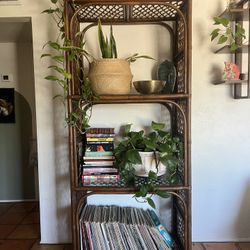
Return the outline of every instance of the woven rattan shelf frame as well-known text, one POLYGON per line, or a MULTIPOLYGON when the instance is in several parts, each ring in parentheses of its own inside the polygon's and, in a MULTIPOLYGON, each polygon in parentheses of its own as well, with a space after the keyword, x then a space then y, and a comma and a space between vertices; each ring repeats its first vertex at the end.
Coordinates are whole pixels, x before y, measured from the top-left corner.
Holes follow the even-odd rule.
MULTIPOLYGON (((171 114, 172 132, 181 138, 185 144, 183 165, 179 170, 179 174, 182 178, 180 184, 173 186, 160 181, 160 179, 158 185, 161 190, 169 192, 173 197, 173 209, 172 213, 173 235, 176 241, 174 249, 183 250, 192 250, 191 237, 191 158, 190 148, 191 140, 190 132, 191 88, 190 84, 191 74, 191 0, 172 0, 144 1, 118 0, 114 1, 108 0, 104 1, 98 0, 65 0, 66 26, 66 30, 67 36, 77 44, 77 40, 75 36, 80 29, 80 24, 83 23, 86 30, 96 25, 98 18, 101 18, 103 24, 126 25, 143 24, 156 24, 165 25, 171 37, 173 46, 173 61, 178 72, 177 76, 175 92, 172 94, 148 95, 127 95, 121 96, 115 95, 101 96, 93 105, 120 104, 143 103, 148 105, 156 103, 163 105, 168 109, 171 114), (169 30, 169 23, 173 24, 169 30)), ((79 185, 79 174, 78 169, 79 165, 78 146, 77 146, 79 135, 75 128, 70 127, 69 130, 70 136, 69 140, 70 150, 71 193, 72 207, 72 231, 74 250, 80 250, 79 217, 81 208, 87 201, 87 197, 94 194, 129 194, 134 192, 140 184, 140 179, 135 186, 127 186, 122 182, 109 186, 100 184, 95 186, 83 186, 79 185)), ((74 65, 69 63, 69 68, 74 77, 70 83, 70 94, 68 97, 68 102, 69 112, 74 110, 74 105, 79 101, 79 82, 74 76, 74 65)))

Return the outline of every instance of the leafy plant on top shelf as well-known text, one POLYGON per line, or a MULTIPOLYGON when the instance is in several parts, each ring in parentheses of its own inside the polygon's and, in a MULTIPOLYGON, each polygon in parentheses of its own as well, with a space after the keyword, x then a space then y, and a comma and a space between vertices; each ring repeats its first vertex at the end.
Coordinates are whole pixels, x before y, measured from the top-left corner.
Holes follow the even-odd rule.
POLYGON ((236 4, 235 1, 229 1, 227 8, 225 12, 227 16, 223 15, 224 16, 218 16, 213 18, 216 28, 212 31, 210 35, 211 37, 211 41, 215 40, 217 37, 217 44, 226 44, 230 46, 231 51, 235 51, 239 48, 245 43, 246 39, 246 34, 245 30, 241 24, 239 23, 235 23, 235 29, 233 26, 233 17, 232 8, 234 8, 236 4))
MULTIPOLYGON (((115 38, 113 32, 113 28, 111 24, 110 29, 109 39, 108 37, 104 35, 100 18, 98 20, 98 37, 99 47, 101 52, 102 58, 118 58, 117 47, 115 38)), ((136 53, 124 59, 131 63, 134 62, 138 59, 142 58, 146 59, 150 59, 154 60, 155 59, 151 57, 146 55, 140 55, 137 53, 136 53)))
POLYGON ((49 0, 54 5, 48 9, 45 10, 41 13, 48 14, 52 17, 56 24, 58 28, 58 38, 54 41, 49 41, 45 44, 43 48, 47 48, 51 52, 42 54, 41 58, 47 57, 51 59, 52 64, 47 68, 51 70, 51 74, 47 75, 44 79, 54 82, 63 88, 63 95, 56 95, 55 97, 61 98, 65 107, 65 119, 68 125, 75 127, 82 133, 84 133, 84 130, 89 127, 89 120, 91 116, 91 109, 86 111, 83 107, 83 104, 88 104, 91 108, 93 102, 97 97, 93 94, 88 77, 84 75, 83 68, 81 62, 83 57, 88 58, 92 56, 84 49, 84 43, 82 43, 78 46, 74 46, 72 41, 67 38, 65 33, 64 10, 63 1, 57 0, 49 0), (66 56, 70 62, 74 62, 76 68, 76 72, 77 78, 81 85, 80 96, 78 99, 77 107, 71 112, 67 114, 67 109, 65 103, 69 94, 69 83, 72 79, 72 76, 67 67, 66 62, 66 56))
POLYGON ((167 184, 178 184, 178 175, 177 173, 178 167, 181 163, 183 158, 183 144, 178 137, 173 136, 171 133, 164 130, 165 124, 161 123, 157 123, 152 121, 150 129, 151 129, 151 133, 145 133, 145 130, 135 131, 131 131, 131 124, 124 125, 124 136, 120 143, 117 146, 114 151, 117 166, 123 178, 127 184, 135 184, 136 179, 141 179, 141 184, 139 184, 139 189, 134 196, 138 202, 146 202, 154 208, 156 208, 151 196, 156 195, 165 198, 169 197, 167 193, 160 190, 156 183, 159 174, 164 174, 163 176, 167 184), (153 159, 150 161, 153 169, 147 169, 142 165, 144 161, 142 152, 152 152, 153 159), (142 167, 146 171, 141 175, 142 171, 141 172, 142 167), (144 177, 137 177, 139 175, 144 177), (139 165, 139 171, 137 170, 139 165))

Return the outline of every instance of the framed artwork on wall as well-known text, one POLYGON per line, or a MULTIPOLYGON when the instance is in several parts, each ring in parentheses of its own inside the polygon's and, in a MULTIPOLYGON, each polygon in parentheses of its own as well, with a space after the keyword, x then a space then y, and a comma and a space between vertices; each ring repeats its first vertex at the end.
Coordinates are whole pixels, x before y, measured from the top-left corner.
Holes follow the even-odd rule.
POLYGON ((15 123, 15 101, 14 92, 15 94, 14 88, 0 88, 0 123, 15 123))

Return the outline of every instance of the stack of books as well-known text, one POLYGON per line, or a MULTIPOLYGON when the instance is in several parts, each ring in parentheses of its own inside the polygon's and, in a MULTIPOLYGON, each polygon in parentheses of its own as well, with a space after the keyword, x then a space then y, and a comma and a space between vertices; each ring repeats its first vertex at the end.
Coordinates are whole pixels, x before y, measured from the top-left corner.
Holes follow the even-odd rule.
POLYGON ((103 183, 115 182, 119 180, 120 176, 117 169, 114 166, 114 157, 113 153, 114 147, 114 138, 115 134, 114 132, 114 128, 90 128, 86 134, 86 147, 85 152, 83 157, 82 174, 82 185, 93 185, 103 183))
POLYGON ((167 250, 174 249, 175 245, 172 237, 166 229, 161 225, 158 217, 153 210, 144 210, 139 208, 112 206, 104 206, 86 205, 83 209, 80 218, 80 227, 81 249, 110 250, 122 249, 127 250, 139 250, 137 249, 146 250, 167 250))

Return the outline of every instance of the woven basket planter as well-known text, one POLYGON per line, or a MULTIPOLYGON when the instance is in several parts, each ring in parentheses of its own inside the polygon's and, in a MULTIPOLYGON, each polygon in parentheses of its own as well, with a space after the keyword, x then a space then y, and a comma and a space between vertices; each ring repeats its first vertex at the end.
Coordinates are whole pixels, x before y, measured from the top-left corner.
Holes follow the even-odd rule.
POLYGON ((99 95, 120 94, 129 94, 131 89, 131 84, 132 76, 130 66, 128 61, 123 59, 100 59, 94 61, 90 64, 89 77, 91 83, 91 87, 94 93, 99 95))

